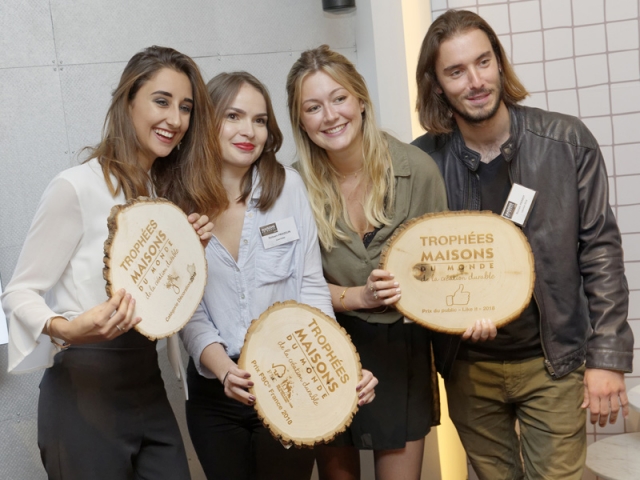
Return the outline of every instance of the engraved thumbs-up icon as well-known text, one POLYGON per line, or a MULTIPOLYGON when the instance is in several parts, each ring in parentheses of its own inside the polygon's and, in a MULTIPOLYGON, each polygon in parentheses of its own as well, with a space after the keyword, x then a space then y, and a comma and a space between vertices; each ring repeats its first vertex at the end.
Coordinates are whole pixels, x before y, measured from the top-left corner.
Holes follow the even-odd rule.
POLYGON ((460 283, 460 285, 454 294, 446 296, 446 303, 448 306, 457 305, 466 305, 469 303, 470 293, 464 291, 464 285, 460 283))

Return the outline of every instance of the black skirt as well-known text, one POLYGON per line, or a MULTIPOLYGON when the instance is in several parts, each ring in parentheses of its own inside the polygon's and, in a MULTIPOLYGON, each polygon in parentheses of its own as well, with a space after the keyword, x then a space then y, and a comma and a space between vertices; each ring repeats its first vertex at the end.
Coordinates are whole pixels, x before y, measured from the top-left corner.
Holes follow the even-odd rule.
POLYGON ((40 395, 38 409, 38 441, 43 463, 50 479, 114 480, 139 478, 158 479, 189 479, 189 469, 180 432, 167 397, 157 360, 156 344, 132 330, 111 341, 87 345, 74 346, 57 354, 54 359, 54 365, 46 370, 40 385, 40 395))
POLYGON ((414 323, 404 323, 402 319, 390 324, 369 323, 354 317, 337 313, 337 320, 349 334, 360 356, 362 367, 371 371, 378 380, 375 399, 370 404, 360 407, 347 431, 339 436, 330 444, 335 446, 352 445, 359 449, 387 450, 404 448, 406 442, 421 439, 429 433, 434 415, 430 334, 428 330, 414 323))

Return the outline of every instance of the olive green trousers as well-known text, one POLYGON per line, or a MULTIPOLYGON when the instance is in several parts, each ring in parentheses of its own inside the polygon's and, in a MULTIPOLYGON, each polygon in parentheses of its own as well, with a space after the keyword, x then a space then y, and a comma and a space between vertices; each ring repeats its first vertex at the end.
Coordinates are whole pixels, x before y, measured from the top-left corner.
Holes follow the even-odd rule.
POLYGON ((472 362, 456 360, 450 379, 445 382, 450 415, 473 467, 480 480, 539 480, 581 480, 586 455, 586 412, 580 408, 584 394, 583 380, 584 366, 557 381, 548 374, 542 357, 516 361, 480 361, 472 362), (516 420, 519 425, 519 435, 516 429, 516 420))

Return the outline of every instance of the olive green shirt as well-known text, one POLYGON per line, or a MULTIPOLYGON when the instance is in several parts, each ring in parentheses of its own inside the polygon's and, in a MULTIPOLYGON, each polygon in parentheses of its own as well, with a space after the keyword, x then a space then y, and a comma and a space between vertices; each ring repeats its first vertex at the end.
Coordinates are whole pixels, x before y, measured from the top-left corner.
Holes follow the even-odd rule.
MULTIPOLYGON (((343 219, 339 220, 337 226, 349 236, 350 241, 337 240, 331 252, 322 249, 322 260, 325 277, 328 283, 345 287, 365 285, 371 271, 379 267, 380 255, 387 241, 391 237, 398 226, 411 219, 427 213, 443 211, 447 209, 447 200, 444 183, 439 170, 431 157, 416 147, 401 142, 390 135, 386 135, 391 155, 395 179, 395 206, 391 225, 382 226, 366 249, 357 233, 348 228, 343 219)), ((340 314, 354 316, 371 323, 393 323, 403 316, 396 309, 390 309, 383 313, 374 313, 362 311, 348 311, 340 314)))

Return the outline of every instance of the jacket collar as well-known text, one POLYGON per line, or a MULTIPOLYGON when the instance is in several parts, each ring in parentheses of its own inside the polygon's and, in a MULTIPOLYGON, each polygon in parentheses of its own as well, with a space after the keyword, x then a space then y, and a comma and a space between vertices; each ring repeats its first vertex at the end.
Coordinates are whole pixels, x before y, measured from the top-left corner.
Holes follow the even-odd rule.
MULTIPOLYGON (((518 148, 518 142, 523 126, 523 115, 520 114, 520 106, 507 106, 510 116, 510 135, 506 142, 503 143, 500 149, 504 159, 509 163, 514 158, 518 148)), ((481 155, 477 152, 467 147, 457 124, 452 134, 452 149, 455 156, 461 160, 469 170, 476 171, 479 167, 481 155)))

